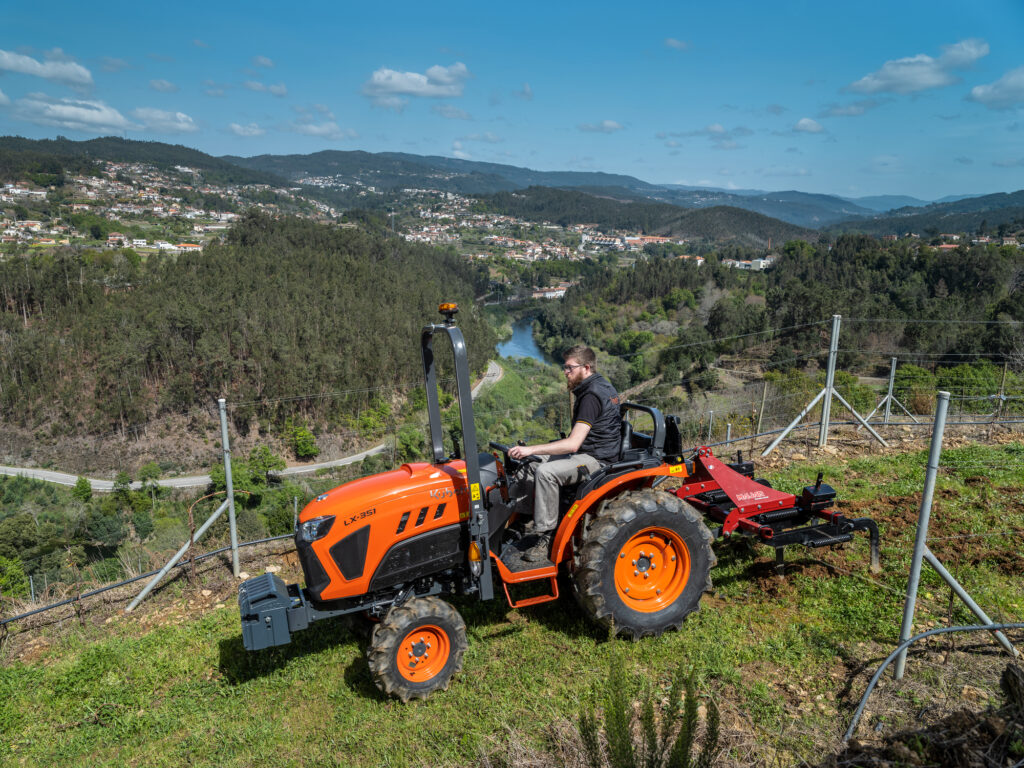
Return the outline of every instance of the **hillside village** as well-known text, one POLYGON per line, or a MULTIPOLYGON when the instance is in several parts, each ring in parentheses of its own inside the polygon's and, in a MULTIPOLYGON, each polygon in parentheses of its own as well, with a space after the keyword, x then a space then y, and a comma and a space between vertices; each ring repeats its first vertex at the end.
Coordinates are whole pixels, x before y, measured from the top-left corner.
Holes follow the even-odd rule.
MULTIPOLYGON (((221 236, 244 211, 253 208, 275 215, 284 213, 325 221, 341 221, 342 212, 306 194, 303 187, 273 187, 266 184, 222 185, 204 181, 200 170, 180 165, 165 170, 144 163, 106 162, 98 163, 98 174, 68 176, 64 188, 42 188, 26 180, 5 182, 0 189, 0 245, 6 250, 74 245, 133 249, 141 254, 201 251, 207 243, 221 236)), ((456 246, 470 258, 483 259, 499 256, 523 262, 557 259, 580 260, 611 252, 630 254, 641 252, 647 244, 664 243, 686 246, 686 239, 649 236, 634 232, 604 232, 591 223, 566 227, 548 223, 539 226, 511 216, 477 211, 477 200, 450 192, 410 188, 399 191, 402 224, 391 223, 406 241, 456 246), (518 232, 538 233, 543 236, 515 237, 518 232)), ((326 189, 348 188, 331 177, 305 177, 299 183, 326 189)), ((739 268, 762 269, 773 263, 769 258, 728 264, 739 268)), ((569 284, 537 291, 537 297, 558 298, 569 284)), ((375 186, 362 186, 360 196, 379 194, 375 186)), ((681 257, 702 265, 705 258, 684 253, 681 257)))
POLYGON ((40 188, 28 181, 5 182, 0 189, 0 244, 10 247, 25 246, 32 248, 66 245, 129 247, 141 252, 202 250, 205 244, 228 229, 242 212, 253 207, 274 214, 284 212, 319 218, 337 219, 341 213, 322 202, 308 198, 292 188, 275 188, 265 184, 219 185, 204 182, 199 170, 180 165, 166 171, 143 163, 102 162, 98 167, 98 174, 69 176, 63 188, 40 188), (41 210, 49 212, 36 218, 28 214, 41 210))

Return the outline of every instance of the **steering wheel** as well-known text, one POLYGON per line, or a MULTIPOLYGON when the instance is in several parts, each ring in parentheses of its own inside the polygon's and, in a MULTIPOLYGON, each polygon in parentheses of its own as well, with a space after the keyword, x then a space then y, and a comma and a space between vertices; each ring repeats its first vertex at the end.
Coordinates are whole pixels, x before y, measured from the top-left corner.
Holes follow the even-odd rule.
POLYGON ((499 451, 503 454, 503 462, 505 469, 506 475, 513 475, 523 465, 531 463, 540 463, 541 459, 537 456, 529 456, 522 459, 514 459, 509 456, 510 446, 492 441, 488 444, 491 449, 499 451))

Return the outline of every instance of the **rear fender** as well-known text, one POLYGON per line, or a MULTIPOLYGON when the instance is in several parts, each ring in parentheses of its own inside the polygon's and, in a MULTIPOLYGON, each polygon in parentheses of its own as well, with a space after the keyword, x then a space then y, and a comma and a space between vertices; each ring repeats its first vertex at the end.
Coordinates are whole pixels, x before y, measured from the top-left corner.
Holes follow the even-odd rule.
POLYGON ((567 559, 572 555, 571 542, 588 514, 596 513, 603 502, 611 500, 626 491, 650 486, 659 477, 677 478, 681 479, 687 476, 686 464, 664 464, 646 469, 641 469, 621 475, 594 489, 581 499, 577 499, 570 507, 563 518, 555 534, 552 551, 552 561, 557 564, 567 559))

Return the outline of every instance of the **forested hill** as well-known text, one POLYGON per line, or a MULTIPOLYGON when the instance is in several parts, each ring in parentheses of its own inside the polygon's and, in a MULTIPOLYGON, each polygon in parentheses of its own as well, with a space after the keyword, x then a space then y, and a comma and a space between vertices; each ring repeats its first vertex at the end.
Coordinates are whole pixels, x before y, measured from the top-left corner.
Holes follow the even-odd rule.
POLYGON ((766 247, 770 241, 779 244, 792 239, 817 240, 817 233, 754 212, 728 206, 719 206, 696 210, 683 210, 672 204, 647 202, 626 202, 608 197, 600 197, 579 192, 539 187, 532 187, 520 192, 503 192, 479 198, 482 206, 488 210, 538 222, 552 222, 565 226, 588 223, 595 224, 601 229, 615 229, 639 231, 652 235, 675 236, 719 242, 733 241, 758 247, 766 247))
POLYGON ((351 398, 298 397, 385 386, 393 393, 420 381, 419 332, 425 322, 436 321, 439 301, 455 300, 465 309, 459 316, 475 369, 482 368, 495 342, 492 331, 473 309, 473 296, 484 288, 485 276, 456 254, 354 229, 334 229, 297 219, 275 220, 252 213, 231 230, 226 243, 172 260, 140 262, 133 252, 56 250, 0 261, 0 336, 5 350, 0 359, 0 404, 5 420, 58 436, 62 433, 105 432, 162 415, 180 413, 220 396, 251 405, 234 413, 276 422, 296 413, 318 424, 341 424, 374 395, 371 391, 351 398))
POLYGON ((839 224, 834 227, 836 232, 862 232, 876 235, 914 233, 925 235, 945 233, 979 232, 989 234, 1002 230, 1011 234, 1024 228, 1024 189, 1011 193, 1000 193, 917 207, 904 207, 872 219, 860 219, 839 224))
POLYGON ((291 179, 297 179, 307 175, 336 176, 384 189, 425 188, 469 194, 484 194, 532 186, 616 186, 632 189, 655 189, 652 185, 630 176, 598 172, 540 171, 508 165, 434 156, 422 156, 405 153, 325 150, 307 155, 262 155, 251 157, 227 156, 223 159, 239 166, 272 173, 291 179))
POLYGON ((660 373, 669 381, 694 365, 709 363, 719 353, 765 342, 758 334, 772 328, 800 328, 788 334, 784 345, 759 351, 771 353, 771 362, 794 366, 805 352, 821 349, 821 323, 835 313, 872 322, 843 321, 843 365, 859 362, 849 350, 873 348, 887 356, 905 349, 929 361, 957 365, 974 354, 1019 361, 1021 352, 1020 323, 1024 322, 1024 253, 1014 247, 974 246, 963 253, 940 251, 905 240, 889 245, 864 235, 843 235, 832 246, 787 242, 778 265, 767 272, 748 272, 723 267, 712 259, 703 267, 675 258, 651 258, 628 270, 609 270, 589 275, 568 291, 563 301, 546 304, 539 318, 544 348, 554 352, 581 341, 619 355, 631 368, 618 383, 628 387, 660 373), (701 347, 699 342, 741 336, 740 341, 701 347), (671 351, 657 352, 667 342, 671 351), (977 321, 998 321, 1002 324, 981 324, 977 321))
POLYGON ((181 165, 202 171, 205 180, 212 183, 235 184, 267 184, 284 187, 285 180, 268 172, 241 167, 224 160, 185 146, 154 142, 128 140, 117 137, 105 137, 84 141, 74 141, 61 137, 54 139, 35 140, 4 135, 0 140, 0 180, 16 180, 41 173, 58 175, 46 183, 63 183, 62 171, 86 173, 96 160, 141 163, 163 168, 181 165))

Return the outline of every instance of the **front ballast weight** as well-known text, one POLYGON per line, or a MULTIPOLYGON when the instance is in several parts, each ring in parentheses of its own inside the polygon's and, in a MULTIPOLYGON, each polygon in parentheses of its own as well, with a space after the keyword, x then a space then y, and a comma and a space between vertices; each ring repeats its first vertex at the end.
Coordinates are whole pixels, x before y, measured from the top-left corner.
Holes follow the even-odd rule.
POLYGON ((697 448, 693 469, 683 485, 674 492, 703 513, 710 520, 720 524, 717 533, 720 538, 738 534, 748 536, 775 548, 777 569, 781 574, 784 548, 791 545, 802 545, 810 549, 838 545, 852 540, 857 531, 867 531, 870 539, 870 570, 875 573, 880 572, 879 531, 876 523, 870 518, 851 519, 833 509, 836 493, 834 487, 822 482, 823 476, 820 472, 814 485, 805 486, 799 496, 774 490, 767 481, 753 478, 753 464, 738 455, 736 463, 728 464, 715 458, 709 447, 697 448))

